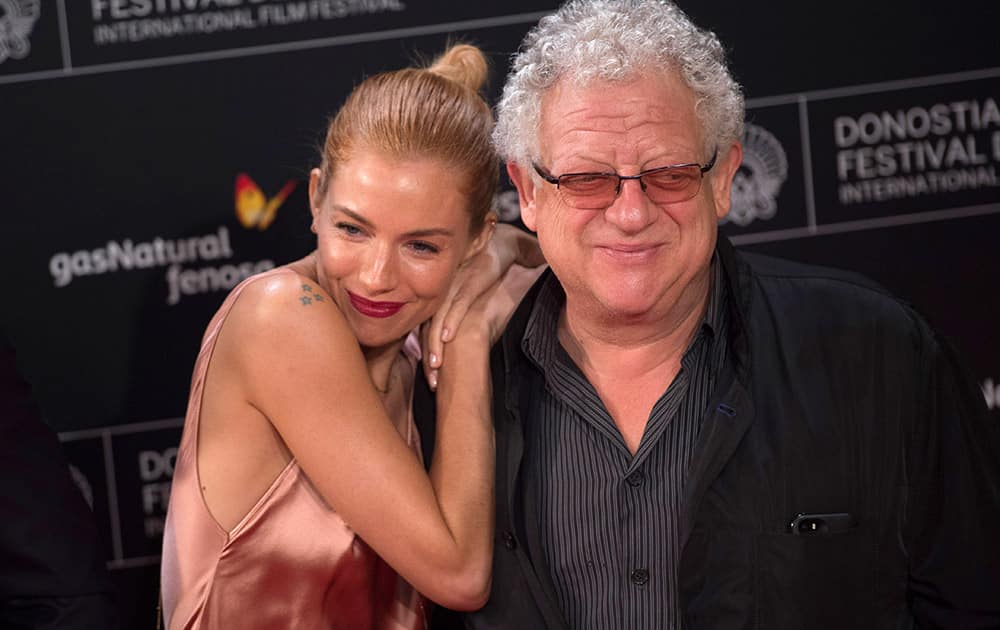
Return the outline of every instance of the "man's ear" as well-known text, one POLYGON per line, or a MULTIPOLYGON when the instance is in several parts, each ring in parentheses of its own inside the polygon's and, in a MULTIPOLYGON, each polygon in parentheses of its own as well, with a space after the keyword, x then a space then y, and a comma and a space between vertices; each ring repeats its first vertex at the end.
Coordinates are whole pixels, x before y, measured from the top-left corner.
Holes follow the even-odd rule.
POLYGON ((733 178, 742 162, 742 145, 737 140, 724 152, 720 152, 715 165, 711 173, 710 179, 715 207, 716 216, 720 220, 727 215, 731 207, 731 192, 733 178))
POLYGON ((319 168, 313 168, 310 172, 308 190, 309 194, 310 212, 311 210, 312 220, 310 228, 313 233, 317 233, 317 222, 320 209, 323 200, 320 197, 319 192, 321 176, 321 172, 319 168))
POLYGON ((506 166, 510 180, 515 186, 518 192, 521 211, 521 220, 530 231, 536 231, 537 208, 536 203, 536 189, 535 182, 530 173, 515 162, 509 161, 506 166))

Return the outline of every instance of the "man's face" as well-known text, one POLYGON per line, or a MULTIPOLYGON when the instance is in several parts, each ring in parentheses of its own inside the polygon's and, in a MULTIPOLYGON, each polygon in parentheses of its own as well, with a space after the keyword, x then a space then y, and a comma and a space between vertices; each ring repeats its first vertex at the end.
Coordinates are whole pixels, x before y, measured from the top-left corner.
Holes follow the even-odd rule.
MULTIPOLYGON (((657 206, 646 196, 637 180, 624 181, 617 199, 605 209, 583 210, 570 206, 555 185, 533 178, 513 164, 507 167, 520 192, 523 222, 537 233, 544 256, 566 290, 568 310, 623 322, 636 322, 662 316, 697 283, 704 283, 716 240, 717 220, 728 212, 731 177, 741 158, 739 145, 720 147, 716 165, 706 174, 697 194, 687 201, 657 206)), ((621 175, 635 175, 644 170, 684 163, 707 164, 713 155, 704 149, 692 92, 678 77, 647 76, 625 84, 597 82, 582 88, 562 81, 547 93, 542 102, 537 163, 552 175, 586 172, 616 172, 621 175)))

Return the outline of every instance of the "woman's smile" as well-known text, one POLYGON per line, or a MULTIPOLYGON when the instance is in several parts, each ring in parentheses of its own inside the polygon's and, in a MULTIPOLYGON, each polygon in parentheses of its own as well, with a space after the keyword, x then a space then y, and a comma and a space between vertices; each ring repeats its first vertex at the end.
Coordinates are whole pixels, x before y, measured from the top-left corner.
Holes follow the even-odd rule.
POLYGON ((369 317, 382 318, 386 318, 396 314, 405 304, 405 302, 381 301, 372 301, 355 294, 349 291, 347 291, 352 307, 360 313, 369 317))

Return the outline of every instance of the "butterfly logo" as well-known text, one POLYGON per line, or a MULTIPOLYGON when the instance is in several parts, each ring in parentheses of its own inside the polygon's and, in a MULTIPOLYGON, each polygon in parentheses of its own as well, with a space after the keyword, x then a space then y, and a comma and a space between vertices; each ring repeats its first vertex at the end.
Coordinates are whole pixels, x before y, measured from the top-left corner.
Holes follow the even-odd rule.
POLYGON ((289 180, 274 197, 267 199, 262 190, 251 177, 244 173, 239 173, 236 178, 235 187, 235 209, 237 218, 243 227, 249 229, 255 228, 261 231, 266 230, 275 219, 277 211, 298 184, 295 180, 289 180))

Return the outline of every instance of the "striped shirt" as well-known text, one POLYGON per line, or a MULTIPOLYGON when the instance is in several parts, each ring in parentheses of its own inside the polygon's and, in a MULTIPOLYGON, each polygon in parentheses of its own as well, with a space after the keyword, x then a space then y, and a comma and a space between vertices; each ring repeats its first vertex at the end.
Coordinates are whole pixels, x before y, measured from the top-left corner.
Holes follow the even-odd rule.
POLYGON ((522 348, 540 371, 526 378, 537 395, 526 423, 525 479, 537 484, 530 494, 538 497, 538 526, 546 566, 539 569, 549 572, 564 619, 570 627, 578 630, 681 629, 676 572, 680 557, 679 520, 682 492, 703 416, 726 353, 727 297, 719 263, 713 260, 712 280, 705 317, 683 357, 677 376, 654 405, 636 453, 632 454, 596 391, 557 340, 557 323, 566 298, 555 276, 541 288, 522 339, 522 348))

